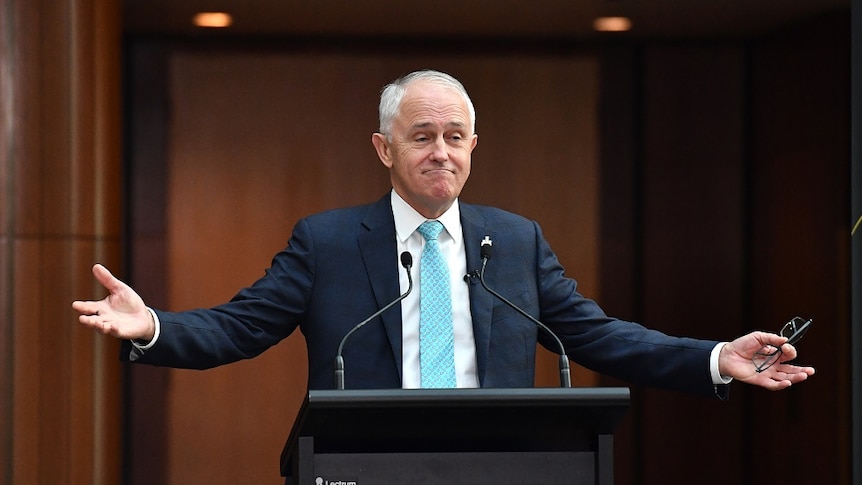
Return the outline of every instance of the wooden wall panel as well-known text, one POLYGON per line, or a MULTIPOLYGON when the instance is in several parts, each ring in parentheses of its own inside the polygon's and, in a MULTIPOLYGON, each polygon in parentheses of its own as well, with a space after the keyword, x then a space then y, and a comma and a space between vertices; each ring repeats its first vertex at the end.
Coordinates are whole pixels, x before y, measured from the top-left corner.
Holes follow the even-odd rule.
MULTIPOLYGON (((179 52, 169 57, 170 122, 166 173, 166 289, 170 310, 212 305, 228 299, 237 290, 260 276, 274 253, 283 247, 297 218, 331 208, 376 200, 389 190, 388 173, 377 159, 369 139, 377 127, 376 97, 382 85, 402 73, 428 64, 453 73, 465 83, 477 105, 480 143, 474 155, 474 171, 463 198, 476 203, 495 203, 537 219, 572 275, 578 277, 588 295, 598 292, 598 181, 596 114, 597 68, 594 60, 578 56, 557 58, 503 57, 405 59, 367 55, 333 56, 281 54, 179 52)), ((296 334, 258 358, 208 371, 169 371, 165 393, 165 483, 185 483, 190 481, 278 483, 277 457, 306 388, 305 351, 301 336, 296 334)), ((548 355, 538 373, 540 385, 555 385, 556 361, 548 355)), ((577 384, 592 385, 595 377, 581 370, 575 377, 577 384)), ((139 266, 136 279, 147 277, 139 266)))
MULTIPOLYGON (((197 393, 241 400, 231 374, 184 373, 136 368, 131 375, 145 378, 127 407, 140 426, 152 425, 149 437, 123 429, 115 342, 75 328, 69 300, 104 296, 89 276, 89 266, 97 259, 116 269, 121 261, 118 96, 118 2, 0 0, 0 85, 4 113, 0 125, 0 483, 118 483, 121 441, 123 434, 131 457, 125 476, 151 483, 201 479, 191 473, 230 455, 255 456, 227 480, 253 482, 259 471, 271 482, 284 429, 260 439, 257 428, 280 426, 255 421, 243 403, 225 405, 251 433, 246 435, 219 426, 213 454, 181 450, 184 440, 167 441, 165 437, 213 425, 167 399, 197 393), (171 455, 161 461, 144 461, 158 455, 171 455), (187 427, 178 418, 194 417, 187 427)), ((700 404, 677 396, 655 399, 651 390, 632 413, 638 427, 620 441, 637 445, 617 447, 618 464, 633 463, 625 483, 687 483, 716 467, 705 461, 690 436, 720 432, 715 448, 741 437, 715 459, 726 481, 754 481, 767 461, 769 479, 786 483, 847 483, 849 466, 847 377, 849 373, 848 348, 834 345, 847 339, 846 182, 847 51, 846 17, 748 44, 752 92, 748 93, 747 186, 750 204, 744 206, 743 284, 748 286, 744 325, 770 328, 792 307, 811 312, 819 324, 799 348, 820 373, 805 387, 774 395, 736 385, 731 405, 700 404), (757 448, 763 430, 811 454, 788 467, 785 446, 757 448), (679 477, 666 475, 683 464, 679 477)), ((423 60, 462 76, 478 103, 481 140, 465 199, 505 205, 538 219, 568 268, 589 295, 612 294, 590 266, 597 263, 593 183, 571 189, 563 176, 542 180, 531 168, 537 159, 549 162, 546 171, 585 181, 596 175, 589 106, 596 101, 590 60, 541 52, 515 56, 501 43, 499 57, 437 55, 423 60), (560 131, 544 143, 536 143, 535 127, 554 117, 561 119, 560 131), (557 207, 571 217, 547 219, 547 207, 557 207), (519 176, 530 182, 522 193, 519 176)), ((621 236, 601 254, 631 262, 636 279, 648 287, 672 250, 689 259, 701 253, 733 254, 739 233, 731 232, 728 248, 705 238, 705 224, 691 214, 697 211, 727 215, 732 208, 694 203, 692 209, 672 205, 673 194, 657 194, 655 188, 675 189, 662 177, 678 177, 677 167, 661 158, 667 132, 660 131, 626 144, 637 152, 648 139, 655 143, 649 163, 670 170, 652 175, 644 190, 644 216, 662 222, 670 210, 696 229, 690 234, 675 223, 640 233, 639 214, 624 213, 645 243, 643 255, 621 236), (669 234, 706 246, 697 249, 666 244, 669 234)), ((308 99, 374 127, 374 97, 381 84, 403 71, 421 67, 412 53, 386 56, 345 54, 340 60, 362 59, 361 66, 345 62, 321 71, 308 99)), ((128 182, 132 192, 151 194, 130 224, 153 217, 129 259, 129 270, 166 277, 142 280, 155 302, 169 301, 161 284, 167 280, 162 162, 155 172, 140 172, 128 182)), ((364 201, 382 179, 346 176, 338 163, 307 164, 304 174, 320 181, 315 192, 300 185, 289 203, 301 212, 364 201)), ((358 157, 375 166, 366 125, 346 142, 325 121, 298 128, 315 160, 341 161, 358 157)), ((630 312, 647 316, 688 315, 691 309, 673 307, 686 288, 672 284, 648 293, 613 295, 630 312)), ((698 134, 702 120, 701 101, 711 107, 737 89, 732 82, 712 100, 683 89, 672 104, 679 119, 660 126, 698 134)), ((666 45, 633 62, 632 76, 640 76, 645 58, 653 73, 694 65, 693 80, 707 75, 696 53, 679 58, 666 45)), ((287 234, 266 234, 246 273, 221 276, 231 288, 216 288, 219 297, 251 279, 287 234)), ((275 367, 302 345, 291 341, 258 360, 275 367)), ((145 152, 142 143, 133 147, 140 163, 164 160, 164 139, 145 152)), ((149 140, 158 139, 169 113, 156 109, 149 140)), ((727 181, 737 167, 708 159, 719 180, 727 181)), ((737 276, 740 262, 730 259, 730 275, 718 279, 722 295, 737 276)), ((265 411, 290 420, 293 413, 278 403, 265 411)), ((194 395, 184 402, 205 409, 213 400, 194 395)), ((670 330, 717 335, 697 324, 670 330)), ((670 272, 687 277, 692 272, 676 262, 670 272)), ((712 196, 713 187, 682 166, 712 196)), ((249 392, 272 396, 253 381, 249 392)), ((737 146, 733 135, 730 146, 717 148, 725 156, 737 146)), ((703 261, 711 274, 720 257, 703 261)), ((319 116, 314 102, 298 106, 319 116)), ((733 133, 735 120, 715 134, 733 133)), ((257 369, 237 369, 246 380, 257 369)), ((630 116, 642 116, 635 98, 630 116)), ((641 180, 636 166, 626 180, 641 180)), ((185 294, 204 303, 209 295, 185 294)), ((286 377, 277 383, 289 387, 297 384, 286 377)), ((257 199, 243 197, 248 210, 257 199)), ((705 86, 715 89, 718 81, 707 79, 705 86)), ((694 158, 679 149, 674 157, 694 158)), ((163 96, 144 99, 162 104, 163 96)), ((578 382, 595 382, 586 374, 578 382)))
MULTIPOLYGON (((849 28, 846 17, 838 16, 790 29, 762 41, 753 58, 752 85, 757 95, 752 102, 752 137, 759 141, 752 146, 751 260, 752 324, 773 328, 795 315, 814 318, 816 323, 798 346, 801 361, 814 366, 818 373, 807 383, 780 395, 752 393, 750 426, 745 437, 753 440, 765 429, 773 429, 776 442, 798 441, 803 436, 807 447, 818 450, 817 456, 789 469, 776 470, 774 478, 787 483, 849 483, 850 463, 860 457, 850 455, 850 359, 849 355, 850 321, 849 232, 850 168, 849 109, 850 103, 849 28)), ((781 451, 771 447, 756 450, 761 459, 776 460, 781 451)))
MULTIPOLYGON (((796 313, 813 316, 823 323, 799 345, 802 361, 814 365, 819 371, 809 382, 778 394, 734 383, 728 404, 635 388, 631 412, 617 432, 617 479, 623 483, 684 483, 719 460, 720 473, 697 477, 699 483, 754 483, 765 462, 780 460, 789 443, 808 443, 813 454, 774 475, 786 483, 849 483, 849 356, 843 343, 849 333, 847 208, 848 192, 848 37, 846 17, 836 14, 744 44, 710 44, 658 43, 604 51, 602 108, 603 188, 630 187, 632 192, 618 199, 603 193, 603 292, 607 310, 619 306, 625 314, 672 333, 727 339, 754 329, 774 331, 796 313), (763 432, 775 428, 773 446, 763 446, 763 432)), ((603 385, 620 384, 604 377, 603 385)))
MULTIPOLYGON (((135 167, 134 188, 151 195, 134 216, 150 230, 134 247, 132 271, 170 310, 219 303, 261 274, 273 253, 283 246, 296 219, 311 212, 377 199, 389 185, 368 141, 376 126, 376 95, 381 85, 402 72, 429 65, 453 72, 464 81, 477 103, 480 140, 464 200, 503 206, 539 220, 570 273, 612 313, 676 334, 729 339, 754 328, 772 329, 788 302, 781 292, 817 302, 816 312, 840 323, 846 286, 844 234, 799 201, 781 203, 784 173, 810 173, 819 211, 835 210, 839 221, 847 176, 840 147, 846 147, 846 121, 842 117, 841 36, 826 31, 788 32, 771 42, 647 43, 608 49, 619 56, 599 72, 595 57, 576 53, 439 56, 377 55, 370 50, 334 51, 166 49, 156 82, 169 81, 147 121, 155 144, 133 146, 135 167), (828 39, 797 62, 791 40, 811 38, 828 39), (812 280, 799 288, 782 276, 797 259, 812 280), (797 243, 777 232, 801 223, 812 231, 797 243), (799 61, 816 64, 818 77, 799 67, 799 61), (811 172, 816 155, 822 155, 822 171, 811 172)), ((791 443, 816 442, 818 447, 797 477, 783 476, 785 483, 819 482, 817 468, 831 466, 826 482, 847 483, 846 396, 841 392, 847 355, 808 336, 801 348, 827 377, 777 395, 735 383, 730 403, 636 388, 631 412, 618 435, 616 458, 619 483, 688 483, 694 475, 702 483, 747 483, 762 470, 756 437, 764 424, 774 430, 790 422, 791 443), (831 413, 828 421, 805 412, 831 413)), ((140 447, 131 453, 130 469, 144 469, 153 455, 164 468, 147 470, 168 484, 192 480, 277 482, 276 458, 304 389, 304 368, 294 375, 281 372, 285 367, 304 365, 302 338, 297 335, 255 360, 204 372, 154 370, 149 383, 132 390, 131 409, 164 406, 156 421, 165 426, 152 442, 163 447, 140 447), (276 404, 252 411, 248 404, 268 400, 276 404)), ((620 385, 585 373, 577 383, 620 385)), ((843 338, 841 323, 828 327, 826 337, 843 338)), ((553 386, 553 362, 538 370, 553 386)))
MULTIPOLYGON (((745 200, 744 159, 744 57, 742 48, 731 46, 679 46, 648 47, 644 54, 643 93, 642 242, 643 273, 641 282, 643 323, 670 334, 729 340, 744 332, 744 204, 745 200)), ((710 467, 714 456, 739 446, 740 401, 727 403, 646 389, 637 396, 641 411, 639 427, 644 439, 638 448, 642 456, 644 483, 665 483, 670 469, 674 477, 690 476, 710 467), (679 423, 698 421, 705 434, 679 423)), ((722 465, 722 474, 700 477, 699 483, 738 483, 742 480, 740 462, 732 460, 722 465)))
MULTIPOLYGON (((640 291, 643 270, 642 255, 639 249, 642 241, 641 188, 640 117, 641 113, 640 74, 640 49, 625 46, 604 50, 601 55, 601 92, 599 114, 600 123, 601 175, 601 303, 607 312, 619 318, 638 322, 643 312, 642 295, 640 291)), ((640 426, 644 410, 638 405, 639 393, 633 389, 631 407, 621 421, 614 436, 615 458, 615 479, 617 483, 638 484, 642 475, 642 454, 640 450, 644 439, 640 426)), ((598 384, 602 386, 627 386, 627 383, 601 375, 598 384)))
MULTIPOLYGON (((128 52, 128 99, 129 110, 126 166, 127 170, 128 232, 129 250, 124 261, 125 271, 130 282, 149 305, 160 308, 167 306, 166 267, 167 254, 166 227, 166 144, 168 111, 167 62, 163 47, 157 43, 133 46, 128 52)), ((167 467, 166 434, 166 390, 170 380, 169 370, 164 368, 131 365, 126 368, 127 381, 126 392, 128 418, 126 431, 123 482, 130 485, 143 485, 166 482, 167 467)))
POLYGON ((77 326, 69 304, 76 298, 101 298, 104 294, 94 283, 89 269, 94 261, 119 262, 120 250, 120 207, 119 18, 116 2, 93 0, 61 2, 7 0, 0 3, 3 36, 0 40, 0 63, 3 115, 0 119, 0 169, 2 176, 0 279, 2 314, 0 318, 2 411, 0 425, 0 483, 53 483, 86 484, 117 483, 120 475, 121 391, 120 367, 116 361, 117 342, 77 326))

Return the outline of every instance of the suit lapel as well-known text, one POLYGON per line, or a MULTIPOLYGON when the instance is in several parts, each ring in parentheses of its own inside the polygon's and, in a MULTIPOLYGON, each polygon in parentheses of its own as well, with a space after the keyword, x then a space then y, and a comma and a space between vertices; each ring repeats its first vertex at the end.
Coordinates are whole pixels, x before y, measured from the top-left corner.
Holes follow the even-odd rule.
MULTIPOLYGON (((477 366, 480 387, 482 387, 488 365, 491 334, 491 324, 493 301, 493 296, 481 286, 478 278, 469 278, 470 304, 476 348, 477 366)), ((471 272, 481 268, 480 245, 485 236, 495 239, 496 232, 489 228, 483 215, 476 207, 468 204, 460 203, 460 209, 467 264, 467 269, 471 272)), ((486 271, 486 279, 493 274, 493 270, 489 267, 486 271)))
MULTIPOLYGON (((396 263, 397 259, 397 250, 394 221, 390 201, 390 195, 388 194, 372 206, 362 223, 363 229, 358 236, 357 240, 378 307, 382 307, 399 296, 399 267, 396 263)), ((398 375, 402 377, 402 323, 401 312, 394 307, 381 316, 393 353, 393 359, 398 371, 398 375)))
MULTIPOLYGON (((379 201, 371 206, 362 224, 363 228, 359 234, 357 240, 378 306, 382 307, 397 297, 400 291, 397 261, 397 250, 394 221, 389 193, 379 201)), ((482 287, 477 278, 469 278, 470 304, 476 348, 477 368, 480 386, 482 386, 488 365, 491 334, 491 322, 494 297, 482 287)), ((488 235, 493 241, 498 233, 488 227, 485 217, 475 206, 461 203, 460 208, 468 272, 481 268, 480 243, 488 235)), ((392 309, 381 316, 393 353, 393 360, 399 376, 403 376, 402 347, 402 323, 401 312, 392 309)), ((493 278, 494 270, 492 266, 486 270, 486 278, 493 278)))

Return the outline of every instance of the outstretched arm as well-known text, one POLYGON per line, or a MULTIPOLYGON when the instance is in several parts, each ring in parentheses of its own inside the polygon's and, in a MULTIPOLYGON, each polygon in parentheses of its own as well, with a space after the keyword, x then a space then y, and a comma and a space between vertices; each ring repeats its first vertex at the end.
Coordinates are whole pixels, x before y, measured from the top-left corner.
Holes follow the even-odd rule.
POLYGON ((753 332, 736 339, 724 346, 719 355, 719 370, 721 375, 771 390, 780 390, 805 380, 815 372, 814 368, 786 363, 796 358, 797 354, 795 347, 786 343, 787 338, 767 332, 753 332), (757 372, 752 359, 757 351, 765 345, 770 345, 781 348, 782 354, 775 364, 761 372, 757 372))
POLYGON ((131 340, 135 339, 149 341, 153 339, 155 330, 155 324, 149 311, 140 296, 130 287, 115 277, 102 264, 96 264, 92 270, 96 279, 110 293, 103 300, 95 301, 76 301, 72 302, 72 308, 80 313, 78 319, 81 324, 117 338, 131 340))

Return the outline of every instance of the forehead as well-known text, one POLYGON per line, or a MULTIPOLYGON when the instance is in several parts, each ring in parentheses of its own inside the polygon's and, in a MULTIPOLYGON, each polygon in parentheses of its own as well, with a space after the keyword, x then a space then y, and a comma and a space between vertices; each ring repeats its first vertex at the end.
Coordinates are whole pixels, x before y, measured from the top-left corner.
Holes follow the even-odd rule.
POLYGON ((450 124, 467 125, 469 121, 469 112, 466 101, 459 91, 453 87, 443 84, 427 81, 417 81, 407 86, 399 111, 398 121, 408 126, 434 124, 450 124))

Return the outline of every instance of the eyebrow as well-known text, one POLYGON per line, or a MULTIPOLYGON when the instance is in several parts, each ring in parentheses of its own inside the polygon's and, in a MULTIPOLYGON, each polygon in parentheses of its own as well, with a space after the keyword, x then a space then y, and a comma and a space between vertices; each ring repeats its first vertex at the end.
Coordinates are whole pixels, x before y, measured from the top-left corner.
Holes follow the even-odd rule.
MULTIPOLYGON (((452 121, 445 124, 445 128, 466 128, 467 124, 459 121, 452 121)), ((428 128, 434 124, 431 122, 425 122, 423 123, 418 123, 411 126, 411 130, 416 130, 428 128)))

